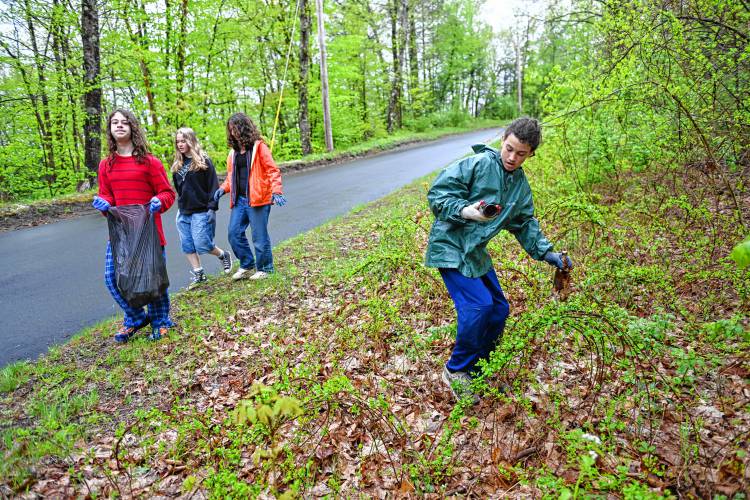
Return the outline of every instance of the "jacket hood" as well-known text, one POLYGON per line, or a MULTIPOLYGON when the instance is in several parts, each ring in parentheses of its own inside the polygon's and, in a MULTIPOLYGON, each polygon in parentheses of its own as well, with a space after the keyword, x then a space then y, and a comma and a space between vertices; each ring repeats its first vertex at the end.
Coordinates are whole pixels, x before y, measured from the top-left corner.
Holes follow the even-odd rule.
POLYGON ((503 171, 508 174, 512 174, 517 171, 522 171, 521 166, 512 172, 505 169, 499 151, 496 149, 480 143, 472 146, 472 149, 476 155, 485 152, 489 153, 502 168, 502 172, 503 171))
POLYGON ((499 151, 495 149, 484 144, 479 143, 479 144, 472 145, 472 149, 475 154, 485 153, 489 153, 498 163, 502 165, 500 156, 499 151))

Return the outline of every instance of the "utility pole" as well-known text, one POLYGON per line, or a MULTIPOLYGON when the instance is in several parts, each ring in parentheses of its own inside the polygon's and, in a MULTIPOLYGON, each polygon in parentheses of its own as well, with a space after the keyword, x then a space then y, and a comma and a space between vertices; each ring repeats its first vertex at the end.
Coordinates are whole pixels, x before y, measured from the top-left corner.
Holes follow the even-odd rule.
POLYGON ((323 16, 323 0, 316 0, 318 29, 318 38, 320 53, 320 63, 321 85, 323 108, 325 137, 326 147, 328 152, 333 151, 333 142, 331 126, 328 85, 328 79, 326 58, 325 37, 325 32, 323 16))

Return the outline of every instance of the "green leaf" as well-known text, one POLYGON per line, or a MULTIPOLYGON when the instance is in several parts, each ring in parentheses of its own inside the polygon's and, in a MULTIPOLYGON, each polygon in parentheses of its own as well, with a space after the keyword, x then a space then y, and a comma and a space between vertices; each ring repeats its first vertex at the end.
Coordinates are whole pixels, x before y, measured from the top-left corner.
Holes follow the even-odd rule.
POLYGON ((282 397, 276 401, 273 411, 274 415, 291 418, 295 418, 303 413, 300 403, 296 398, 288 397, 282 397))
POLYGON ((295 492, 290 489, 283 493, 277 497, 277 500, 293 500, 297 498, 298 498, 298 496, 295 492))
POLYGON ((267 405, 263 404, 258 406, 256 411, 257 413, 257 418, 259 422, 271 428, 271 424, 274 419, 273 411, 271 407, 267 405))
POLYGON ((242 400, 231 416, 233 422, 237 425, 245 425, 249 421, 254 424, 257 420, 256 411, 253 405, 253 402, 248 400, 242 400))
POLYGON ((750 236, 742 242, 735 246, 730 254, 730 256, 736 263, 739 268, 743 269, 749 265, 750 265, 750 236))

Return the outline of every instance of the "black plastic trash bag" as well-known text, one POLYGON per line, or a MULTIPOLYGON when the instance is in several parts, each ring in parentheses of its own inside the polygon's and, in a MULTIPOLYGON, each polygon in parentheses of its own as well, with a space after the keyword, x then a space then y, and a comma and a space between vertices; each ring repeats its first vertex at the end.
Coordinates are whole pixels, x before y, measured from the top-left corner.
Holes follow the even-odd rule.
POLYGON ((117 289, 132 308, 139 308, 153 302, 166 293, 169 283, 165 258, 154 219, 147 205, 128 205, 112 207, 107 212, 108 226, 115 270, 117 289))

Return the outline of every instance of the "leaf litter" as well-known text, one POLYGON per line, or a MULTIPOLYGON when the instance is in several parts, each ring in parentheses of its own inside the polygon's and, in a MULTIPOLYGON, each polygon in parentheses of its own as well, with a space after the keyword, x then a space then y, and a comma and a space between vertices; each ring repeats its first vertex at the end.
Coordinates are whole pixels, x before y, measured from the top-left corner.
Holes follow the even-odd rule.
MULTIPOLYGON (((681 249, 686 233, 708 222, 671 207, 661 211, 667 222, 643 221, 636 208, 612 202, 620 217, 613 218, 605 243, 631 267, 621 267, 595 252, 580 265, 568 302, 550 301, 550 278, 538 265, 520 256, 513 240, 500 238, 491 248, 500 280, 507 290, 513 307, 505 337, 483 372, 483 400, 473 408, 454 404, 439 375, 452 346, 455 325, 452 304, 436 275, 421 264, 429 221, 423 206, 423 184, 418 183, 396 196, 391 196, 318 231, 281 246, 277 254, 278 269, 294 269, 262 284, 214 279, 204 289, 180 295, 174 302, 174 315, 181 325, 166 341, 152 345, 134 344, 125 384, 94 377, 71 391, 99 393, 94 412, 104 416, 92 425, 82 413, 71 418, 83 424, 68 453, 24 457, 24 439, 1 449, 25 473, 1 481, 6 496, 33 497, 113 496, 201 498, 233 491, 268 498, 291 492, 306 497, 359 494, 373 497, 446 496, 534 498, 580 485, 587 491, 618 496, 627 485, 638 485, 653 494, 697 498, 721 494, 729 497, 747 490, 750 480, 747 451, 750 437, 750 359, 747 348, 747 308, 735 284, 746 277, 715 261, 698 271, 681 249), (260 386, 301 401, 303 415, 280 421, 272 435, 264 425, 232 425, 230 417, 243 400, 259 407, 270 397, 260 386), (746 340, 729 335, 711 343, 694 324, 742 316, 738 325, 746 340), (649 229, 659 235, 658 252, 638 243, 649 229), (512 393, 501 393, 502 383, 512 385, 512 393), (677 264, 660 266, 665 258, 677 264)), ((70 378, 113 368, 107 327, 64 346, 52 365, 63 367, 70 378)), ((35 429, 32 404, 41 389, 52 389, 46 380, 33 378, 3 397, 0 410, 4 429, 35 429)), ((729 217, 719 218, 720 208, 710 224, 731 235, 729 217)))

